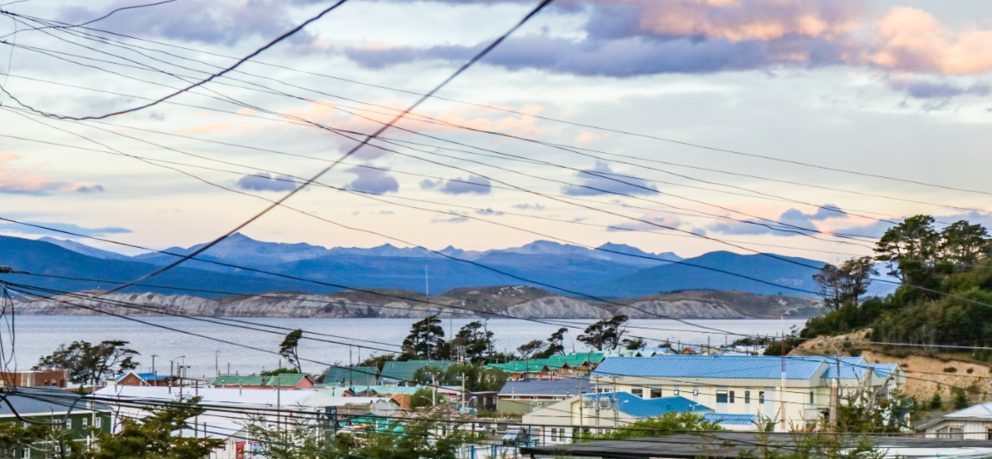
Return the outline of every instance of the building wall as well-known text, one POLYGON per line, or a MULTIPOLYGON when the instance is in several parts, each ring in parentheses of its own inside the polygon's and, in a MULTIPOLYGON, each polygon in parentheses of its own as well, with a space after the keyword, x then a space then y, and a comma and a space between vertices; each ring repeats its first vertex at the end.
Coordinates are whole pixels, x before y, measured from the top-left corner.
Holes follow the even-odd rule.
MULTIPOLYGON (((92 429, 98 427, 100 432, 111 433, 112 421, 110 413, 101 413, 87 412, 83 408, 67 417, 63 415, 51 415, 47 414, 41 416, 24 414, 20 416, 33 422, 50 424, 68 422, 66 429, 72 433, 73 442, 75 446, 70 446, 70 448, 85 446, 92 441, 92 429)), ((21 447, 15 448, 14 457, 19 459, 24 458, 43 458, 60 457, 55 453, 57 444, 45 442, 25 448, 21 447), (25 450, 29 451, 25 456, 25 450)), ((12 416, 0 418, 0 423, 18 423, 23 422, 12 416)))
POLYGON ((952 435, 951 438, 970 440, 987 440, 992 439, 992 420, 985 421, 973 420, 954 420, 946 419, 926 429, 925 434, 926 438, 947 438, 943 435, 948 435, 949 432, 941 432, 942 429, 949 427, 961 429, 961 436, 952 435))

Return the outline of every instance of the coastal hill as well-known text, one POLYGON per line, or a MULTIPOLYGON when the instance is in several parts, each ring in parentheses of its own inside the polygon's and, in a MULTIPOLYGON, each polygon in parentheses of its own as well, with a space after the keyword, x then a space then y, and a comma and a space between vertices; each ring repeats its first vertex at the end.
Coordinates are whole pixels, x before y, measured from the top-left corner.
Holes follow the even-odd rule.
POLYGON ((98 313, 66 303, 75 303, 120 315, 155 315, 178 314, 202 316, 250 317, 404 318, 419 318, 438 313, 445 317, 527 318, 534 319, 603 319, 622 312, 632 318, 653 319, 665 318, 702 319, 804 318, 821 314, 822 308, 816 300, 808 298, 760 295, 744 292, 724 292, 701 290, 664 293, 606 303, 580 300, 553 294, 543 290, 524 286, 493 287, 457 289, 429 298, 419 293, 396 290, 372 291, 345 291, 328 294, 277 293, 206 298, 184 295, 166 295, 155 293, 115 293, 104 297, 107 301, 98 305, 92 301, 73 298, 63 301, 59 298, 18 303, 18 314, 91 315, 98 313))

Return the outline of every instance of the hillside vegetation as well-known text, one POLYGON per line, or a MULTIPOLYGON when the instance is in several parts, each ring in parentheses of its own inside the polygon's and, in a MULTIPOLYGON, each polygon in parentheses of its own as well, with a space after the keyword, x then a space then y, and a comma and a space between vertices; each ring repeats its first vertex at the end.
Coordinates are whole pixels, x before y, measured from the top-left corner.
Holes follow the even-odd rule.
MULTIPOLYGON (((837 335, 867 328, 871 328, 870 340, 895 343, 987 346, 992 345, 992 241, 985 227, 962 220, 940 229, 936 229, 934 217, 919 215, 907 219, 887 231, 879 240, 875 249, 875 256, 847 261, 840 266, 827 265, 816 277, 826 304, 833 311, 821 317, 812 319, 800 333, 800 338, 837 335), (860 299, 875 273, 875 263, 883 263, 889 274, 897 278, 900 284, 894 293, 883 298, 860 299)), ((984 359, 989 356, 978 353, 974 356, 984 359)))

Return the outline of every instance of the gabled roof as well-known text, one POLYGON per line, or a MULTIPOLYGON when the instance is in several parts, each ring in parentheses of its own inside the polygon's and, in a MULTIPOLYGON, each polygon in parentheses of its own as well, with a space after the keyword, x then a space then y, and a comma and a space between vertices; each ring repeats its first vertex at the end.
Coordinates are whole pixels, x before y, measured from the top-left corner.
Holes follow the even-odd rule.
POLYGON ((350 391, 355 394, 361 394, 372 393, 380 395, 413 395, 419 390, 427 386, 402 386, 380 385, 357 385, 350 387, 350 391))
POLYGON ((414 376, 418 370, 423 368, 434 367, 444 371, 455 362, 448 360, 409 360, 407 361, 386 361, 380 374, 380 379, 402 382, 407 382, 413 380, 414 376))
POLYGON ((332 366, 327 369, 323 376, 323 384, 328 385, 348 385, 352 384, 359 385, 373 385, 377 380, 378 368, 373 366, 354 366, 350 367, 338 366, 332 366))
POLYGON ((134 374, 138 378, 145 381, 166 381, 169 379, 169 375, 158 374, 149 372, 139 373, 128 371, 130 372, 124 373, 117 377, 116 381, 120 381, 130 374, 134 374))
POLYGON ((681 396, 666 397, 651 399, 645 399, 626 392, 609 392, 611 393, 589 394, 585 395, 585 399, 602 400, 610 400, 618 405, 619 411, 634 417, 655 417, 671 412, 707 412, 712 410, 705 406, 681 396))
POLYGON ((261 386, 284 387, 292 387, 300 384, 304 378, 309 379, 308 375, 301 373, 281 373, 279 374, 270 376, 252 375, 220 375, 214 378, 213 383, 216 386, 261 386))
POLYGON ((547 358, 531 359, 514 361, 503 363, 490 364, 486 367, 500 369, 509 373, 537 373, 547 369, 575 368, 585 365, 594 365, 599 363, 604 360, 605 356, 602 352, 588 352, 586 353, 575 353, 563 355, 555 355, 547 358))
POLYGON ((590 392, 594 389, 588 378, 567 378, 565 379, 508 381, 498 393, 501 396, 574 396, 584 393, 590 392))
POLYGON ((824 362, 829 366, 823 376, 826 379, 831 379, 836 377, 838 365, 840 368, 840 379, 852 379, 861 380, 868 376, 869 369, 873 372, 875 376, 883 377, 887 377, 896 372, 899 368, 897 364, 872 364, 868 362, 862 357, 840 357, 818 356, 797 356, 789 358, 796 359, 804 359, 824 362))
MULTIPOLYGON (((700 355, 665 355, 648 358, 611 357, 606 359, 593 371, 592 375, 601 377, 620 376, 643 377, 737 379, 780 379, 783 361, 779 357, 761 356, 738 356, 700 355)), ((784 362, 786 379, 805 380, 820 376, 826 369, 825 363, 816 360, 796 359, 786 358, 784 362)))
POLYGON ((7 403, 0 403, 0 417, 43 415, 64 414, 72 407, 72 413, 88 412, 92 410, 97 411, 109 411, 109 407, 101 403, 95 403, 91 409, 88 403, 75 403, 79 400, 86 400, 83 396, 66 390, 49 388, 33 387, 17 388, 19 393, 13 393, 6 396, 7 403), (11 404, 16 412, 11 410, 11 404))

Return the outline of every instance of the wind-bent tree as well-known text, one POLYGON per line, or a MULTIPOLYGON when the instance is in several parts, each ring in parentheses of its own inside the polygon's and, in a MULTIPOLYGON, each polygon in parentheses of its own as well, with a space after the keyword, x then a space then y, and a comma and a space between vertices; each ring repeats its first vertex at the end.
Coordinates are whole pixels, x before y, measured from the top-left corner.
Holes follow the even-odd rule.
POLYGON ((646 347, 647 343, 644 339, 638 337, 636 338, 624 338, 621 342, 624 349, 633 351, 640 350, 646 347))
POLYGON ((971 224, 967 221, 961 220, 945 227, 941 232, 940 250, 943 255, 943 262, 948 265, 946 269, 952 272, 961 272, 969 270, 976 266, 982 259, 989 256, 992 249, 989 239, 989 234, 986 228, 979 224, 971 224))
POLYGON ((621 314, 608 319, 601 320, 591 325, 584 330, 583 334, 578 336, 577 339, 590 347, 600 351, 611 351, 617 349, 620 345, 623 336, 626 332, 625 325, 629 318, 625 315, 621 314))
POLYGON ((533 357, 544 349, 545 342, 539 339, 535 339, 528 342, 518 347, 517 350, 521 358, 525 360, 533 357))
POLYGON ((874 268, 874 260, 870 257, 862 257, 849 259, 842 263, 839 267, 831 264, 824 265, 818 273, 813 276, 823 297, 825 306, 836 311, 844 304, 850 302, 857 304, 861 295, 865 294, 871 282, 871 277, 878 273, 874 268))
POLYGON ((288 362, 296 371, 298 373, 302 372, 301 363, 299 357, 298 350, 299 342, 303 335, 303 331, 300 329, 295 329, 287 334, 279 347, 279 353, 282 357, 286 358, 288 362))
POLYGON ((410 334, 405 338, 402 344, 403 356, 407 359, 413 359, 422 358, 427 359, 443 357, 445 344, 443 327, 441 325, 441 321, 437 315, 432 315, 420 321, 416 322, 412 325, 410 334))
POLYGON ((101 380, 122 372, 134 369, 140 364, 133 358, 141 354, 136 351, 127 347, 129 341, 115 340, 107 340, 94 345, 86 341, 75 341, 68 345, 62 344, 51 354, 40 358, 34 369, 67 369, 69 381, 78 384, 88 384, 98 385, 101 380))
POLYGON ((137 458, 166 459, 202 458, 208 456, 213 449, 223 446, 224 441, 203 436, 176 435, 176 432, 189 428, 188 421, 203 413, 204 409, 198 405, 199 399, 194 398, 186 402, 172 403, 155 410, 151 415, 139 420, 128 418, 122 418, 119 432, 100 434, 97 447, 75 456, 87 459, 137 458))
POLYGON ((888 262, 889 274, 897 277, 905 284, 924 286, 931 284, 934 277, 934 270, 938 258, 940 242, 940 236, 933 228, 934 218, 926 215, 916 215, 887 230, 877 243, 875 251, 877 260, 888 262))
POLYGON ((536 358, 546 358, 555 355, 565 353, 564 336, 569 330, 563 327, 552 333, 546 341, 548 346, 543 351, 535 353, 532 357, 536 358))
POLYGON ((494 333, 488 330, 482 321, 474 321, 467 324, 460 329, 450 342, 450 346, 453 353, 457 347, 464 353, 465 358, 473 362, 477 362, 481 361, 490 354, 493 346, 493 341, 494 333))

